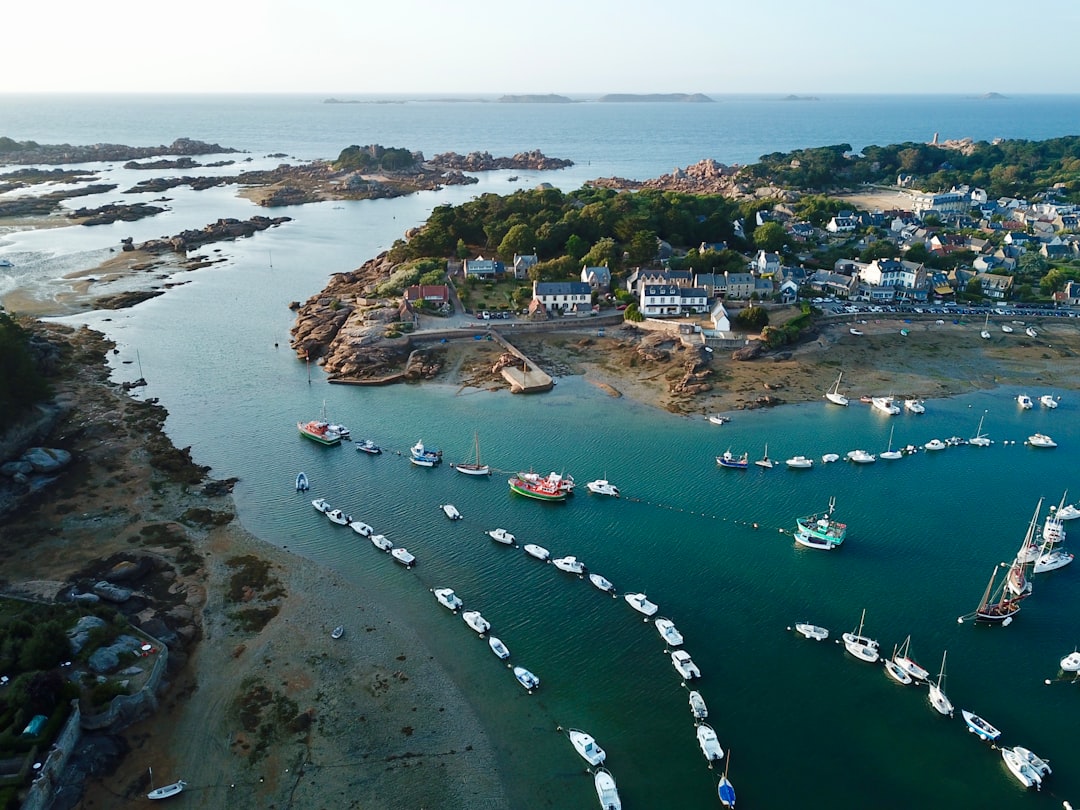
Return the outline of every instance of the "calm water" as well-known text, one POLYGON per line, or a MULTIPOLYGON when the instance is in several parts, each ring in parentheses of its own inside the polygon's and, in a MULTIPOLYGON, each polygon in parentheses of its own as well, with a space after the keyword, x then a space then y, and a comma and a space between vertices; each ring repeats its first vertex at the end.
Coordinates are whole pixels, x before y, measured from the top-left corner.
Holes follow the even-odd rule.
MULTIPOLYGON (((683 689, 655 629, 624 603, 482 534, 499 525, 560 555, 575 554, 623 591, 644 590, 678 626, 704 675, 699 684, 721 743, 734 754, 730 774, 745 807, 1057 806, 1080 795, 1074 735, 1080 686, 1041 684, 1080 640, 1075 568, 1036 577, 1035 593, 1011 628, 983 628, 955 622, 976 605, 993 566, 1015 553, 1039 496, 1056 503, 1066 487, 1079 497, 1077 395, 1066 393, 1058 410, 1021 413, 1008 389, 928 402, 928 414, 887 419, 860 405, 841 410, 817 404, 742 414, 721 428, 608 397, 578 378, 563 379, 551 394, 528 398, 435 385, 366 390, 328 385, 287 349, 291 302, 321 289, 329 273, 354 268, 426 216, 432 205, 511 188, 502 174, 473 187, 386 201, 309 206, 286 211, 296 221, 234 244, 217 245, 226 263, 183 277, 188 283, 133 309, 82 317, 118 341, 117 378, 137 377, 136 356, 150 385, 139 393, 167 406, 169 435, 220 476, 237 476, 240 520, 259 536, 339 570, 413 622, 476 706, 500 750, 501 766, 519 807, 592 808, 597 802, 582 762, 555 726, 586 728, 604 746, 627 808, 716 808, 715 783, 698 749, 683 689), (1004 744, 1022 744, 1052 760, 1056 771, 1041 795, 1024 795, 996 752, 929 708, 924 690, 894 685, 879 668, 850 659, 832 640, 818 645, 785 630, 805 619, 840 633, 855 628, 862 608, 885 653, 911 633, 913 655, 933 673, 949 649, 947 690, 955 705, 978 712, 1004 731, 1004 744), (618 502, 579 493, 563 506, 511 498, 502 473, 481 481, 443 469, 420 470, 393 453, 371 458, 348 447, 321 448, 296 436, 294 422, 317 415, 325 400, 328 416, 399 451, 419 440, 442 447, 449 461, 470 460, 476 430, 484 459, 500 470, 565 470, 583 482, 608 476, 625 494, 618 502), (892 424, 897 444, 973 434, 984 409, 992 448, 964 447, 861 468, 837 462, 805 472, 718 469, 713 457, 725 449, 776 458, 885 447, 892 424), (520 662, 544 681, 530 697, 471 630, 436 604, 428 589, 446 585, 483 613, 520 662), (848 543, 832 554, 796 548, 789 533, 796 516, 823 509, 832 495, 850 529, 848 543), (327 523, 308 502, 323 496, 415 552, 420 565, 406 572, 355 534, 327 523), (1023 438, 1048 431, 1062 446, 1048 452, 1023 447, 1023 438), (299 468, 312 479, 309 496, 291 491, 299 468), (437 507, 454 502, 465 519, 451 524, 437 507)), ((74 104, 67 117, 30 99, 15 107, 6 135, 45 142, 167 142, 182 134, 251 149, 324 157, 348 143, 406 144, 427 152, 488 148, 494 155, 532 147, 592 164, 565 174, 650 176, 710 155, 730 162, 793 146, 926 139, 934 128, 944 136, 1061 135, 1078 118, 1053 117, 1074 101, 1009 100, 1014 110, 964 99, 834 100, 797 104, 738 98, 706 107, 576 105, 553 108, 481 104, 325 105, 258 98, 242 114, 214 118, 219 100, 74 104), (721 118, 736 109, 746 122, 723 148, 721 118), (334 130, 329 115, 353 121, 334 130), (562 129, 543 129, 557 115, 562 129)), ((172 214, 114 228, 7 233, 2 250, 39 265, 16 285, 41 290, 65 268, 91 267, 122 235, 171 233, 224 215, 249 216, 255 211, 225 190, 186 195, 177 189, 172 214)))

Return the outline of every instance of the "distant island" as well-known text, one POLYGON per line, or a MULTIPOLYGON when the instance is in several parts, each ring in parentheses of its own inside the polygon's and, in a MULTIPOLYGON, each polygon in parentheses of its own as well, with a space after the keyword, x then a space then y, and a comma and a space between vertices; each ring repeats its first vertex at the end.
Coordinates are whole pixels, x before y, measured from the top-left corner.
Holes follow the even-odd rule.
POLYGON ((554 94, 523 94, 519 95, 503 95, 496 100, 501 103, 573 103, 573 100, 565 96, 554 94))
POLYGON ((793 94, 786 95, 782 100, 787 101, 820 101, 819 97, 811 96, 801 96, 793 94))
POLYGON ((701 93, 689 94, 675 93, 667 94, 607 94, 598 98, 598 102, 679 102, 702 103, 714 103, 713 99, 701 93))
POLYGON ((1007 99, 1008 97, 996 92, 988 92, 979 97, 985 100, 992 100, 1007 99))

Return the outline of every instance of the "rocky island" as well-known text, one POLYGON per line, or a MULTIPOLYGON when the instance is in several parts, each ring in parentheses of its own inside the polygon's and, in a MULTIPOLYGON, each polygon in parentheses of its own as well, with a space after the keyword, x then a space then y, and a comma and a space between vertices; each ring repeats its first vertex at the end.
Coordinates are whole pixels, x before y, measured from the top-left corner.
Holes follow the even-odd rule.
POLYGON ((190 156, 211 154, 236 153, 240 150, 186 138, 179 138, 169 145, 138 147, 115 144, 98 144, 74 146, 69 144, 53 145, 39 144, 33 141, 18 142, 8 137, 0 137, 0 164, 60 164, 102 161, 126 161, 166 155, 190 156))
POLYGON ((689 94, 679 93, 628 94, 608 94, 600 96, 596 101, 617 103, 626 102, 667 102, 690 103, 714 103, 714 99, 700 93, 689 94))

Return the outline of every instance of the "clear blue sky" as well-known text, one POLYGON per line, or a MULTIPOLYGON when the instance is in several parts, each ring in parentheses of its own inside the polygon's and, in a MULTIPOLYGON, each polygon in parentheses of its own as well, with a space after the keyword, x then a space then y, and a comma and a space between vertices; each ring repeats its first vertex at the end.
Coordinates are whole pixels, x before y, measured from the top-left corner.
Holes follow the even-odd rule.
POLYGON ((1000 0, 947 0, 941 3, 869 3, 835 0, 549 0, 545 2, 379 0, 268 0, 254 5, 227 0, 187 0, 181 3, 111 0, 102 3, 32 0, 13 3, 5 11, 0 92, 272 92, 336 94, 448 94, 558 93, 583 96, 615 92, 794 93, 1075 93, 1080 65, 1080 50, 1065 43, 1080 30, 1080 0, 1045 0, 1034 5, 1000 0))

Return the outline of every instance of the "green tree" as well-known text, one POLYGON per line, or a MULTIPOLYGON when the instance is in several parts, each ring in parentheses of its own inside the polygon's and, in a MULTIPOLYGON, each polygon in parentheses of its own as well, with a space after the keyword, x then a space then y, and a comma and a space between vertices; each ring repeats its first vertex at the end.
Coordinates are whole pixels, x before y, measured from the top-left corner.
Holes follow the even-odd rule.
POLYGON ((1020 256, 1017 263, 1019 271, 1026 275, 1037 276, 1041 277, 1048 270, 1048 264, 1045 258, 1036 251, 1028 250, 1020 256))
POLYGON ((632 322, 640 322, 644 321, 644 317, 638 308, 637 303, 630 303, 624 311, 624 320, 632 322))
POLYGON ((29 348, 30 334, 4 312, 0 310, 0 378, 3 382, 0 386, 0 435, 16 421, 23 412, 49 395, 49 386, 37 369, 29 348))
POLYGON ((735 315, 733 319, 734 323, 743 328, 753 330, 761 330, 768 324, 769 318, 768 313, 762 306, 751 306, 742 310, 735 315))
POLYGON ((580 260, 587 266, 620 266, 621 251, 614 239, 608 236, 597 241, 580 260))
POLYGON ((507 262, 512 261, 514 254, 530 254, 535 246, 537 241, 536 234, 530 226, 520 223, 514 225, 509 229, 498 247, 498 253, 507 262))
POLYGON ((633 235, 627 248, 628 260, 631 265, 645 264, 653 260, 657 254, 657 236, 654 230, 639 230, 633 235))
POLYGON ((575 233, 568 237, 565 244, 565 253, 576 261, 580 261, 589 250, 589 243, 583 238, 575 233))
POLYGON ((965 294, 975 300, 983 299, 983 290, 981 280, 976 276, 972 276, 967 283, 965 287, 965 294))
POLYGON ((471 252, 468 246, 463 239, 459 238, 456 245, 455 254, 457 259, 462 260, 469 258, 471 252))
POLYGON ((754 230, 752 240, 757 248, 770 252, 779 252, 786 242, 787 236, 782 225, 769 220, 754 230))

